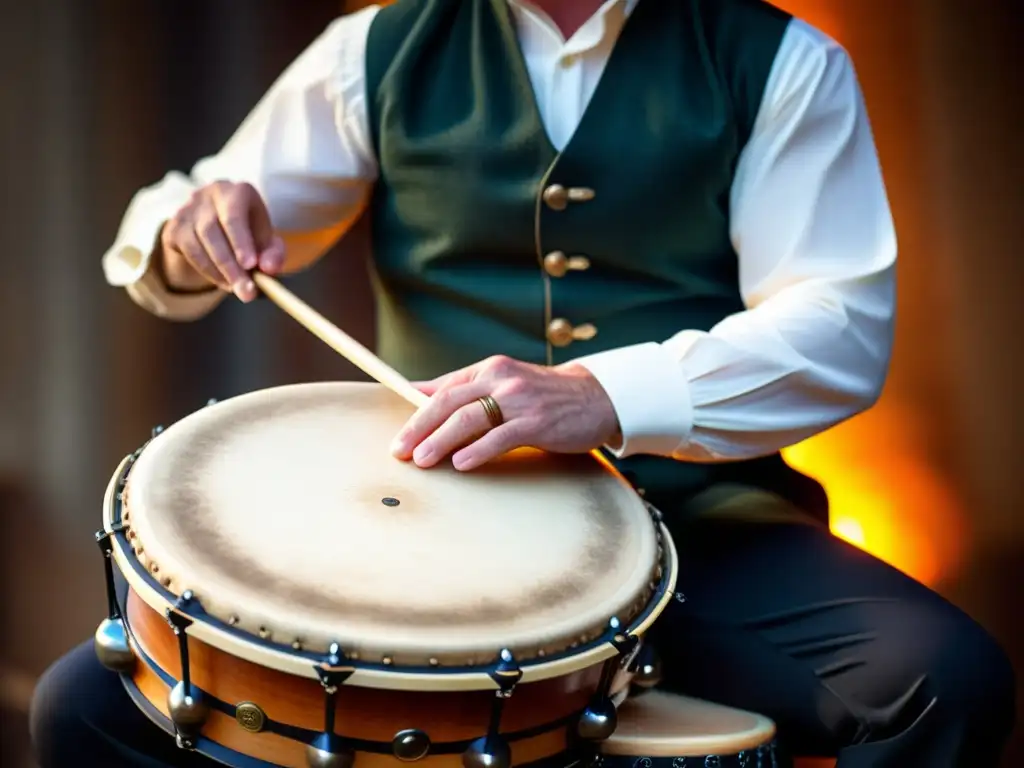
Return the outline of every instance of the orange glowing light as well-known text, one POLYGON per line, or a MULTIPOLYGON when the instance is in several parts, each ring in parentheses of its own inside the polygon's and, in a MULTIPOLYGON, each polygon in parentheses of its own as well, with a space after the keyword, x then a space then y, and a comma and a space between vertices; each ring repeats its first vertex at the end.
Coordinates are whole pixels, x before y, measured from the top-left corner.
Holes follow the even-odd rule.
POLYGON ((832 531, 838 537, 876 556, 931 587, 955 571, 965 547, 963 523, 952 491, 928 462, 921 449, 923 443, 915 436, 912 420, 893 406, 880 404, 873 412, 789 449, 784 453, 790 465, 822 482, 829 497, 832 531))
POLYGON ((842 7, 837 8, 835 3, 824 3, 819 0, 772 0, 773 4, 789 13, 806 21, 832 37, 836 37, 841 25, 838 17, 843 11, 842 7))
POLYGON ((831 522, 831 529, 834 534, 848 542, 862 548, 866 547, 866 539, 862 524, 856 518, 850 517, 841 517, 833 515, 831 522))

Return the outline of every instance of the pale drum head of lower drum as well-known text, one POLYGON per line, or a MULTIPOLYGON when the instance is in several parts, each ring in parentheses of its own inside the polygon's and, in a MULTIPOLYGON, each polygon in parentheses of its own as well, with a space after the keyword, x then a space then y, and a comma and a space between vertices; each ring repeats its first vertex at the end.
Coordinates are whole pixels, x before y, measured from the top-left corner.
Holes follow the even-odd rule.
POLYGON ((458 473, 448 462, 427 471, 393 458, 388 447, 413 408, 378 384, 320 383, 261 390, 213 405, 176 423, 149 443, 130 470, 124 495, 124 515, 136 559, 168 592, 179 595, 190 589, 209 617, 271 643, 321 653, 337 642, 350 658, 395 665, 470 666, 492 664, 504 648, 522 662, 560 653, 604 634, 613 616, 625 625, 644 610, 661 576, 659 541, 647 507, 622 478, 592 455, 559 456, 522 450, 471 473, 458 473))
POLYGON ((691 765, 713 768, 773 767, 775 724, 765 716, 659 690, 653 690, 625 701, 618 709, 618 724, 615 732, 600 746, 606 768, 678 768, 691 765))

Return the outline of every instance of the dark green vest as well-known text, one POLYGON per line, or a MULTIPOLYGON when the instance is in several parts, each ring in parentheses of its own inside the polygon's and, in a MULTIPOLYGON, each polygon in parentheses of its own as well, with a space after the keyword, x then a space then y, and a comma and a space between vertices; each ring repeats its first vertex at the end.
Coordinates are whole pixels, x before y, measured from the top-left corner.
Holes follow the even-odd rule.
MULTIPOLYGON (((738 158, 748 139, 789 15, 758 0, 641 0, 630 16, 576 133, 560 154, 545 134, 506 0, 401 0, 381 10, 372 25, 367 52, 367 99, 381 177, 371 204, 380 356, 411 378, 429 378, 498 353, 532 362, 554 364, 606 349, 666 339, 682 329, 705 330, 744 307, 738 291, 737 259, 729 236, 729 193, 738 158)), ((619 463, 662 506, 722 480, 738 480, 780 490, 790 473, 778 457, 723 466, 694 465, 657 457, 635 457, 619 463)))

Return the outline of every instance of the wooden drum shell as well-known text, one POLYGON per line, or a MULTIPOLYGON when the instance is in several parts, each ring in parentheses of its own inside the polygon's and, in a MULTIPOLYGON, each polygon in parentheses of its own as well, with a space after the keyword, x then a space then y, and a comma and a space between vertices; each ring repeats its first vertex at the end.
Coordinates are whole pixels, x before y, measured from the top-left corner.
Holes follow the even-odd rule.
MULTIPOLYGON (((435 745, 473 740, 486 733, 494 691, 403 691, 341 686, 336 703, 336 731, 347 738, 390 744, 398 731, 416 728, 428 734, 435 745)), ((192 683, 206 695, 235 706, 244 702, 257 705, 268 719, 315 732, 323 729, 324 691, 317 681, 291 675, 251 663, 190 637, 189 642, 189 664, 192 683)), ((512 742, 516 765, 563 753, 567 748, 568 722, 585 707, 601 676, 601 664, 565 675, 518 687, 503 709, 502 733, 508 734, 551 726, 544 733, 512 742)), ((178 642, 165 618, 148 606, 133 590, 128 593, 127 616, 141 657, 132 678, 137 689, 163 716, 168 716, 167 697, 170 688, 150 666, 150 662, 175 680, 182 679, 178 642)), ((270 732, 251 733, 226 714, 212 709, 202 735, 231 750, 284 766, 305 766, 305 744, 270 732)), ((461 765, 461 754, 431 755, 417 762, 425 766, 461 765)), ((359 766, 401 763, 394 756, 371 753, 358 753, 359 766)), ((613 694, 628 687, 630 676, 622 674, 613 683, 613 694)))

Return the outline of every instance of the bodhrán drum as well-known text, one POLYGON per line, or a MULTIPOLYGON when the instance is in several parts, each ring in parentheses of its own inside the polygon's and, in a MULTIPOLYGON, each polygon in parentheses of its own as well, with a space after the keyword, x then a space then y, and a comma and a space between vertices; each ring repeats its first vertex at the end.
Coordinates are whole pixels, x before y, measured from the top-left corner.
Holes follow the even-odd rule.
POLYGON ((134 700, 187 749, 197 749, 229 765, 343 765, 401 761, 498 766, 552 759, 599 740, 614 731, 615 703, 629 684, 630 662, 643 635, 671 599, 676 571, 675 551, 658 516, 609 465, 593 455, 560 456, 522 449, 471 473, 459 473, 447 464, 426 471, 391 457, 388 445, 413 408, 378 384, 319 383, 262 390, 212 405, 170 426, 125 460, 110 482, 99 541, 107 557, 110 615, 97 632, 97 649, 105 663, 121 673, 134 700), (112 565, 122 570, 130 587, 126 600, 113 594, 112 565))

